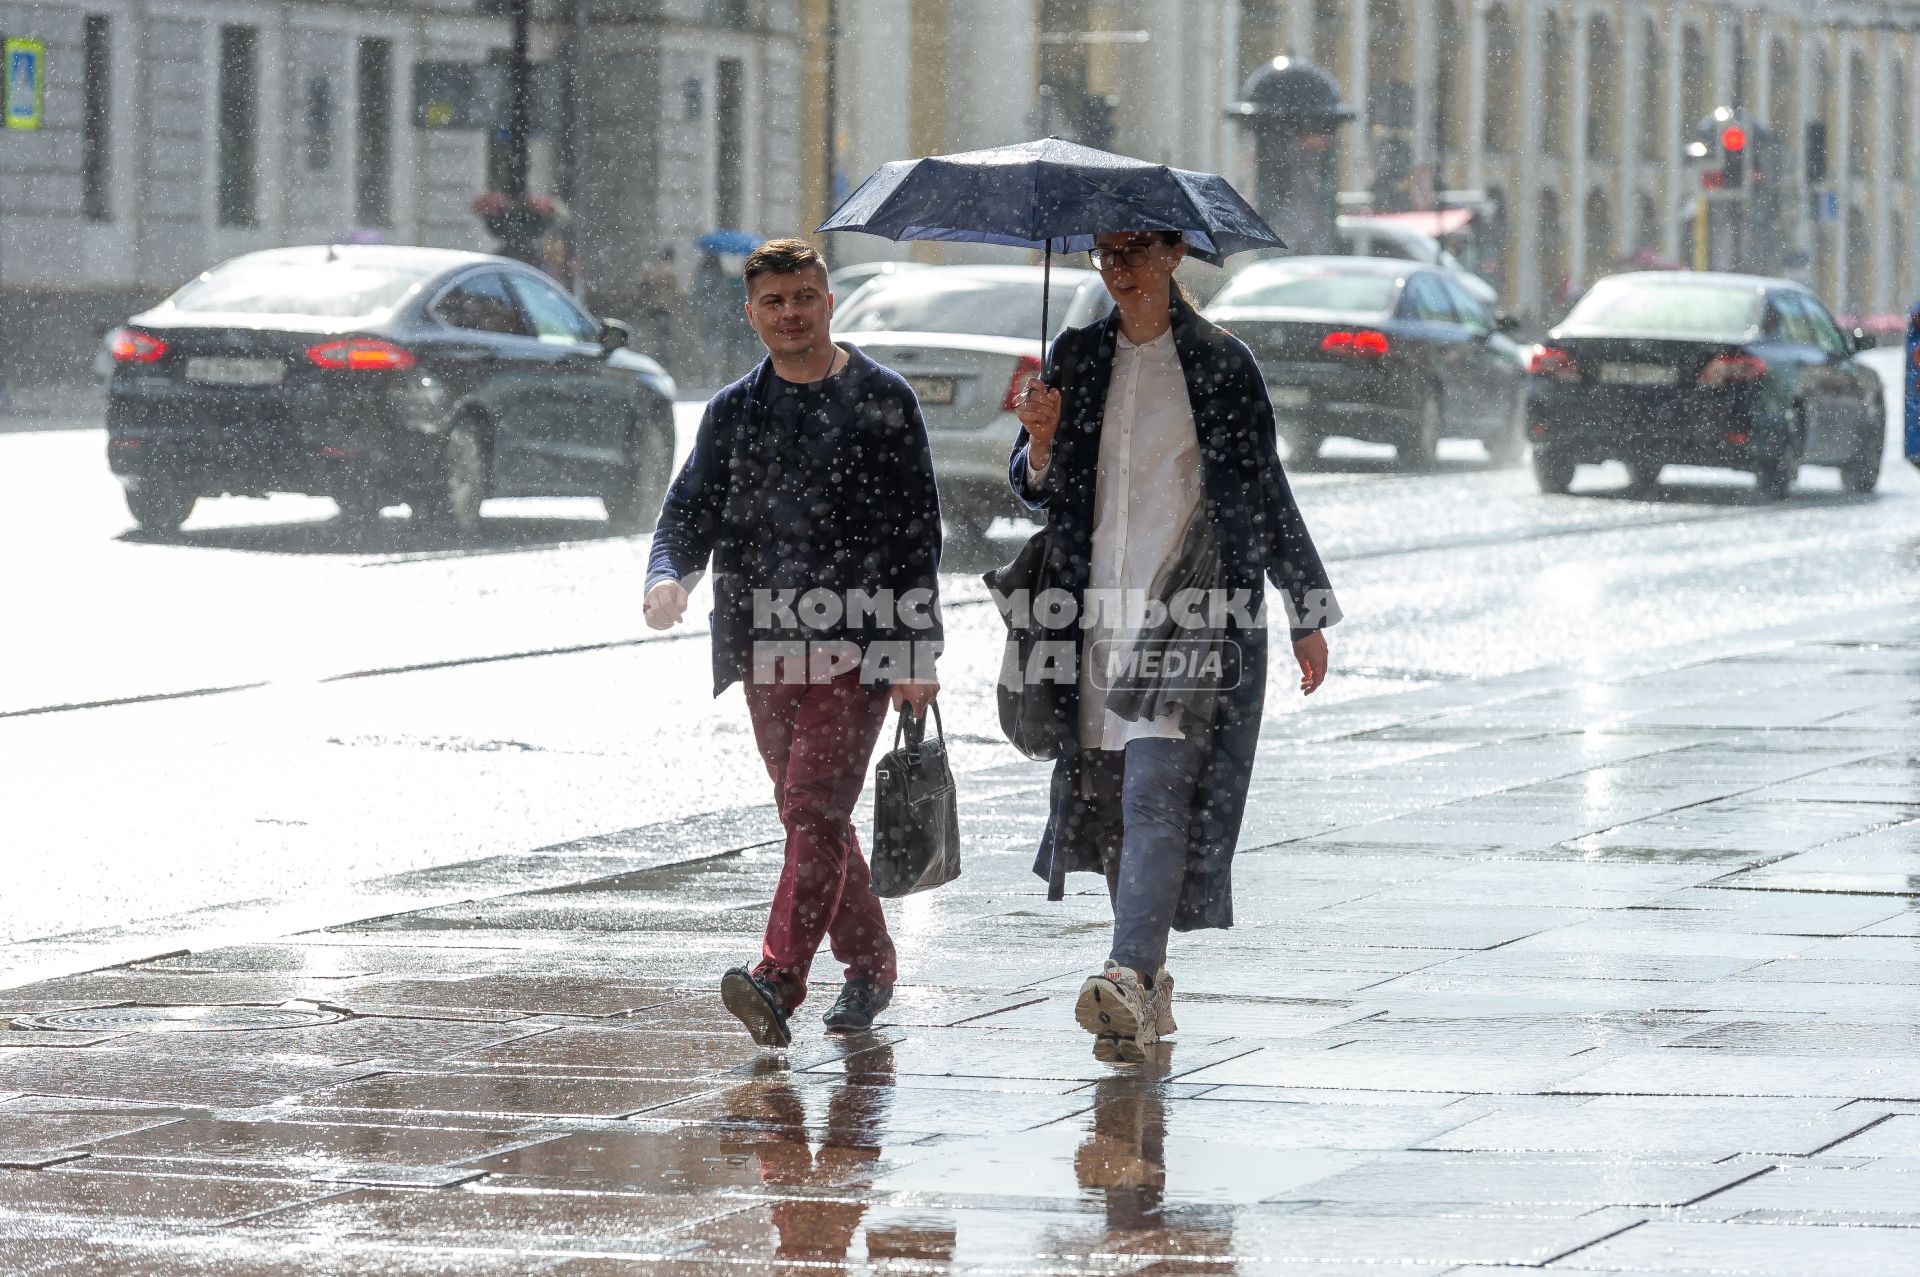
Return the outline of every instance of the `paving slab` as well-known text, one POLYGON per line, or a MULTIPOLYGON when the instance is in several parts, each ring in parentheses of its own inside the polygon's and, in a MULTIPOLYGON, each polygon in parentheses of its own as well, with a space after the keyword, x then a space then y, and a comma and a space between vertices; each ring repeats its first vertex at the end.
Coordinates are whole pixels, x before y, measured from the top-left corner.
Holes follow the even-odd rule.
POLYGON ((1044 814, 1045 768, 1010 760, 962 808, 967 874, 951 888, 893 905, 904 982, 873 1033, 840 1039, 818 1023, 837 974, 824 957, 787 1051, 755 1049, 717 1001, 718 972, 750 958, 780 863, 769 809, 596 835, 363 884, 356 919, 285 935, 283 906, 261 901, 122 932, 5 947, 0 970, 28 973, 0 991, 0 1231, 10 1273, 516 1273, 523 1274, 1004 1271, 1091 1274, 1573 1272, 1893 1273, 1919 1268, 1920 983, 1920 754, 1908 739, 1920 693, 1920 622, 1803 631, 1735 653, 1637 654, 1616 666, 1447 682, 1269 719, 1236 875, 1236 928, 1173 938, 1179 1032, 1135 1067, 1095 1061, 1070 1012, 1077 985, 1105 954, 1109 907, 1091 876, 1053 905, 1027 867, 1044 814), (31 1030, 15 1019, 65 1008, 275 1006, 292 998, 337 1008, 334 1023, 234 1033, 31 1030), (198 948, 169 941, 217 923, 233 941, 198 948))
POLYGON ((1595 1244, 1577 1256, 1581 1271, 1635 1271, 1680 1274, 1751 1274, 1755 1277, 1858 1277, 1862 1274, 1895 1274, 1920 1270, 1920 1228, 1833 1227, 1752 1223, 1717 1224, 1653 1221, 1595 1244))

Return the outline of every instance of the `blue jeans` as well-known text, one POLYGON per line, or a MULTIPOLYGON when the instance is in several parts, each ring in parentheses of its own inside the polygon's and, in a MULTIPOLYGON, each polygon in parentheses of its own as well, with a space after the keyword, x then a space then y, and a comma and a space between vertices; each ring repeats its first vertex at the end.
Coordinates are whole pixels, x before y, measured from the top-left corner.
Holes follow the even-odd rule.
POLYGON ((1118 829, 1109 828, 1099 841, 1114 912, 1114 929, 1110 959, 1152 980, 1165 961, 1168 939, 1183 883, 1187 859, 1192 804, 1204 758, 1201 746, 1184 740, 1142 739, 1129 742, 1122 751, 1086 751, 1082 765, 1091 769, 1091 794, 1109 799, 1117 787, 1119 803, 1106 805, 1106 811, 1118 810, 1118 829))

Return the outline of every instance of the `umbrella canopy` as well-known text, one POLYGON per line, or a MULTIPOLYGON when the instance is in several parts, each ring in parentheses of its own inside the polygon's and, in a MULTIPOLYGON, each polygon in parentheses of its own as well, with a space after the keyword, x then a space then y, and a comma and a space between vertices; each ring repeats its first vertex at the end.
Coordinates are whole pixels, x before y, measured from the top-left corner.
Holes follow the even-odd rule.
POLYGON ((702 234, 693 241, 699 251, 725 255, 747 255, 765 241, 764 236, 737 229, 717 229, 702 234))
MULTIPOLYGON (((865 180, 816 231, 857 231, 896 240, 928 240, 993 244, 1044 251, 1047 280, 1053 253, 1091 251, 1097 232, 1160 230, 1179 232, 1192 253, 1216 265, 1227 255, 1255 248, 1286 246, 1255 210, 1219 175, 1170 168, 1051 137, 1032 142, 885 164, 865 180)), ((1050 288, 1042 287, 1041 338, 1045 343, 1050 288)))
POLYGON ((1193 253, 1215 264, 1230 253, 1285 245, 1257 212, 1220 176, 1153 164, 1052 137, 1032 142, 885 164, 871 175, 817 230, 866 232, 895 240, 935 240, 981 243, 1060 252, 1090 251, 1097 232, 1142 230, 1179 231, 1193 253))

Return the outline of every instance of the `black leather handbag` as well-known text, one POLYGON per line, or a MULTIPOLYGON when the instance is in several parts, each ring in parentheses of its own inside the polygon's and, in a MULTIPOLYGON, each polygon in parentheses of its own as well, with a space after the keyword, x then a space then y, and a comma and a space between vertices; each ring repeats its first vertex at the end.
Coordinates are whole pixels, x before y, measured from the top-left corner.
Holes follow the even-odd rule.
POLYGON ((943 885, 961 873, 956 789, 946 750, 937 704, 931 707, 936 732, 932 740, 924 737, 925 720, 903 707, 900 712, 894 746, 876 766, 873 843, 870 850, 871 888, 878 897, 898 898, 943 885))

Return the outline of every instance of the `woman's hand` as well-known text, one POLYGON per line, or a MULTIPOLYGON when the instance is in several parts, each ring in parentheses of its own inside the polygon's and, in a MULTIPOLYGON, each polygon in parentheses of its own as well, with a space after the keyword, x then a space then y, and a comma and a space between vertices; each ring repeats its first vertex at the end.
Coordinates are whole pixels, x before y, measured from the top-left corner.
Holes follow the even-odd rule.
POLYGON ((1323 632, 1315 629, 1293 643, 1294 652, 1302 673, 1300 685, 1302 693, 1309 695, 1323 683, 1328 671, 1328 646, 1323 632))
POLYGON ((1061 392, 1030 376, 1016 401, 1016 415, 1029 435, 1028 460, 1034 471, 1044 470, 1050 463, 1051 452, 1061 413, 1062 401, 1061 392))

